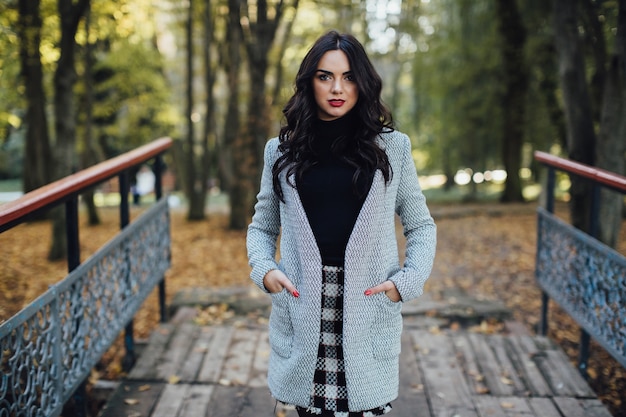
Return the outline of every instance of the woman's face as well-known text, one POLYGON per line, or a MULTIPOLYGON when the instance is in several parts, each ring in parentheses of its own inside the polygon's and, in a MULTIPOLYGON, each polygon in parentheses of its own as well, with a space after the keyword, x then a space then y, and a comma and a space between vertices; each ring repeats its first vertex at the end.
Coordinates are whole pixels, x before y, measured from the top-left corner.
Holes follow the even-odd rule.
POLYGON ((359 93, 356 82, 354 81, 348 58, 344 52, 340 50, 333 50, 325 53, 320 60, 317 67, 317 71, 313 79, 313 87, 315 100, 318 107, 318 115, 319 119, 326 121, 334 120, 343 116, 353 109, 357 102, 359 93))

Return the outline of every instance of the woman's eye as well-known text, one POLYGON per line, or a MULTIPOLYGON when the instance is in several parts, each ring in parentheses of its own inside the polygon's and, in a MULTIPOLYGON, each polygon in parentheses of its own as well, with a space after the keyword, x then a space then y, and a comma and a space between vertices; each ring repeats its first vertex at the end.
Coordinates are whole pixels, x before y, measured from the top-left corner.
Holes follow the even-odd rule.
POLYGON ((354 80, 354 76, 352 75, 347 75, 345 78, 345 80, 353 82, 354 80))
POLYGON ((320 74, 319 77, 320 80, 325 81, 330 79, 329 75, 325 74, 320 74))

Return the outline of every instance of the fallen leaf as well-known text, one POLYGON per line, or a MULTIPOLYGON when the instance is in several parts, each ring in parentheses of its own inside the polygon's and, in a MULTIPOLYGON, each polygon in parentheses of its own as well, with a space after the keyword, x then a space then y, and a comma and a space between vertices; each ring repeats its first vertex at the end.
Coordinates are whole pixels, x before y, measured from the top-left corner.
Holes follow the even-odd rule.
POLYGON ((485 386, 481 385, 481 386, 476 387, 476 393, 482 395, 489 394, 490 392, 489 388, 488 388, 485 386))
POLYGON ((128 405, 135 405, 139 403, 139 401, 138 399, 128 398, 126 399, 124 399, 124 403, 128 405))
POLYGON ((507 385, 514 385, 514 381, 507 377, 501 377, 500 379, 502 383, 506 384, 507 385))

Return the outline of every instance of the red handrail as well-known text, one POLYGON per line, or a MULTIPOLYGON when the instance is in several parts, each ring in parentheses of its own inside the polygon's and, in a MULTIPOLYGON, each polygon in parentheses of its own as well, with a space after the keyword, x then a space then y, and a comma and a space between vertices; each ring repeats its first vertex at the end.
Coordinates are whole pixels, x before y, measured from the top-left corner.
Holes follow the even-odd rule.
POLYGON ((626 177, 605 170, 552 155, 548 153, 540 151, 535 151, 534 156, 536 160, 549 166, 587 178, 606 186, 613 188, 626 194, 626 177))
POLYGON ((32 213, 41 208, 52 204, 80 191, 104 181, 135 165, 142 163, 166 151, 172 144, 172 138, 161 138, 123 154, 90 167, 34 190, 13 201, 0 205, 0 227, 32 213))

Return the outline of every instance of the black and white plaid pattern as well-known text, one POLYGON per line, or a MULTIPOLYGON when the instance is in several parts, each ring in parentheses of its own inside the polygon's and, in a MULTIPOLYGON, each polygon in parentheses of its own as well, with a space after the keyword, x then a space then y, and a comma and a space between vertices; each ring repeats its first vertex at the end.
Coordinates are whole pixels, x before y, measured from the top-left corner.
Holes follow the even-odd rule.
POLYGON ((343 337, 343 306, 344 272, 343 267, 331 266, 324 266, 322 270, 322 303, 319 346, 311 396, 311 404, 306 412, 316 415, 331 415, 335 417, 376 416, 385 414, 391 410, 391 406, 388 404, 375 409, 357 413, 348 411, 348 402, 342 341, 343 337))
POLYGON ((324 266, 322 273, 322 303, 319 346, 313 384, 311 404, 314 409, 347 412, 348 406, 343 351, 342 347, 343 301, 343 291, 344 273, 341 267, 324 266))

